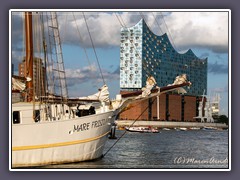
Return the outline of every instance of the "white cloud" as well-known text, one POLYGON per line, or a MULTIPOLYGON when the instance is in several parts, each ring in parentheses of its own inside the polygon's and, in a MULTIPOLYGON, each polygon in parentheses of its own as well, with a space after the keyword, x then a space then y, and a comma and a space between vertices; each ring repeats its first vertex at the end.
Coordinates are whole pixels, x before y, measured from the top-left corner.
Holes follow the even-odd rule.
MULTIPOLYGON (((109 13, 100 12, 96 14, 95 13, 93 14, 85 13, 86 20, 88 25, 91 36, 95 47, 105 47, 118 46, 120 43, 120 28, 121 26, 114 15, 115 14, 109 13)), ((78 44, 82 45, 80 46, 88 47, 92 48, 92 46, 88 31, 87 32, 87 27, 83 16, 82 13, 76 13, 75 11, 74 16, 70 13, 67 21, 67 29, 64 19, 64 17, 61 18, 60 25, 61 28, 63 33, 62 34, 64 38, 64 42, 78 44), (79 34, 80 31, 80 36, 79 34)))
POLYGON ((204 47, 209 48, 213 51, 218 52, 228 52, 228 12, 174 12, 169 15, 165 17, 165 20, 174 42, 177 48, 183 49, 181 48, 204 47))
MULTIPOLYGON (((152 12, 121 12, 117 19, 116 14, 112 12, 85 12, 85 14, 95 47, 104 47, 119 46, 120 42, 120 30, 121 26, 119 19, 128 27, 130 27, 137 23, 143 16, 147 23, 156 34, 160 35, 160 31, 167 34, 172 37, 178 51, 180 51, 195 47, 208 48, 216 52, 227 52, 228 46, 228 12, 182 12, 162 13, 165 14, 164 19, 167 25, 167 29, 160 12, 154 12, 154 17, 152 12), (156 16, 158 22, 154 21, 156 16), (170 35, 169 35, 168 30, 170 31, 170 35), (162 28, 160 29, 158 25, 162 28)), ((69 17, 62 16, 60 25, 64 32, 64 41, 70 43, 80 44, 78 32, 76 26, 76 22, 77 22, 79 30, 81 31, 82 40, 81 45, 87 47, 91 47, 91 42, 87 31, 85 22, 81 12, 75 12, 76 21, 75 23, 72 13, 69 13, 69 17), (68 21, 68 25, 64 24, 68 21)))
MULTIPOLYGON (((99 70, 95 64, 92 64, 94 65, 84 67, 79 69, 65 69, 67 82, 68 83, 68 87, 74 86, 78 84, 88 82, 92 82, 93 84, 100 83, 102 84, 103 81, 99 70)), ((102 69, 103 76, 104 80, 108 82, 118 80, 119 82, 119 72, 117 71, 119 68, 118 66, 117 70, 113 71, 114 72, 109 72, 109 70, 102 69)))
MULTIPOLYGON (((159 12, 154 12, 154 17, 152 12, 117 12, 119 18, 116 17, 116 12, 85 12, 85 16, 88 24, 94 45, 97 48, 103 48, 115 46, 120 46, 120 30, 121 26, 119 19, 128 27, 135 25, 143 16, 147 23, 153 31, 155 33, 159 35, 162 33, 166 33, 173 38, 173 41, 179 51, 185 50, 196 47, 209 48, 215 52, 227 52, 228 46, 228 12, 163 12, 162 14, 159 12), (161 15, 164 14, 164 19, 167 25, 167 29, 161 15), (157 26, 160 25, 161 29, 157 26), (156 16, 157 22, 155 20, 156 16), (169 29, 170 35, 168 32, 169 29)), ((91 43, 82 12, 74 12, 76 22, 74 19, 73 12, 60 12, 58 17, 59 19, 61 38, 64 44, 66 43, 83 46, 88 48, 92 48, 91 43), (82 40, 80 41, 79 33, 77 28, 77 26, 81 34, 82 40)), ((20 21, 23 17, 16 15, 13 21, 14 27, 15 27, 13 32, 14 40, 21 40, 19 34, 22 29, 20 21), (17 25, 20 28, 16 28, 17 25)))

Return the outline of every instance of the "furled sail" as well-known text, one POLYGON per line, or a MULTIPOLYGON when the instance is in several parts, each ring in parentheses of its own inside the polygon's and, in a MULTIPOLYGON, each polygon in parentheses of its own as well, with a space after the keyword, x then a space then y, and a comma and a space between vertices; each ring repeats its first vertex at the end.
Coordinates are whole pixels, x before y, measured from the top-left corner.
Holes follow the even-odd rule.
POLYGON ((25 90, 26 86, 26 84, 19 79, 12 77, 12 90, 17 90, 21 91, 25 90))
POLYGON ((174 82, 172 82, 174 83, 167 86, 173 85, 177 85, 182 84, 186 82, 187 82, 187 75, 186 74, 182 74, 176 77, 174 82))
POLYGON ((156 84, 157 84, 155 78, 153 76, 149 76, 151 77, 148 77, 146 82, 146 86, 142 88, 142 94, 138 97, 145 97, 151 94, 151 91, 156 84))
POLYGON ((97 100, 103 102, 109 102, 109 93, 107 85, 103 85, 99 90, 98 92, 92 95, 84 97, 79 97, 80 100, 91 100, 95 101, 97 100))
MULTIPOLYGON (((187 82, 187 75, 186 74, 182 74, 176 77, 174 82, 172 83, 174 84, 170 84, 167 86, 170 86, 182 84, 187 82)), ((177 88, 176 90, 179 94, 183 94, 187 93, 185 89, 181 87, 177 88)))

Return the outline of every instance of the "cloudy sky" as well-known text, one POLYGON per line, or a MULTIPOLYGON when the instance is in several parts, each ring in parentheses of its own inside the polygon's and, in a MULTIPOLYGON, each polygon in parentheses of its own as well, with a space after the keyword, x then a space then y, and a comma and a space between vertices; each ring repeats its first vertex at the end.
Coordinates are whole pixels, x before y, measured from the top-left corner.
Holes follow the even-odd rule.
MULTIPOLYGON (((225 11, 203 11, 199 12, 195 11, 156 11, 152 12, 148 11, 143 12, 133 11, 95 11, 88 12, 84 12, 84 17, 82 12, 58 12, 58 18, 66 73, 69 96, 84 96, 96 92, 97 88, 101 87, 103 83, 98 66, 100 65, 104 79, 109 87, 110 93, 113 99, 120 89, 119 85, 120 43, 120 27, 125 26, 130 27, 134 25, 143 17, 147 24, 155 34, 160 35, 167 33, 174 47, 179 53, 183 53, 190 49, 200 58, 208 58, 208 95, 212 96, 216 93, 220 93, 221 99, 220 110, 222 114, 228 114, 228 97, 229 87, 228 83, 229 63, 229 12, 225 11), (92 42, 87 31, 87 26, 91 34, 92 42), (94 50, 91 41, 96 49, 94 50)), ((17 74, 17 67, 24 54, 23 43, 23 27, 22 14, 18 12, 12 12, 11 24, 12 56, 11 60, 14 65, 15 74, 17 74)))

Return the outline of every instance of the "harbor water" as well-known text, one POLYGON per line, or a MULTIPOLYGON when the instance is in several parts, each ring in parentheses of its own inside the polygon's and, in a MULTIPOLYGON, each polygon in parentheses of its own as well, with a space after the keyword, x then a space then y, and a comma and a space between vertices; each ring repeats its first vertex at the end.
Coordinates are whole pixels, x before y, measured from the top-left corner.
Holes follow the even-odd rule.
MULTIPOLYGON (((160 133, 145 133, 127 132, 109 152, 106 151, 117 141, 116 139, 108 140, 105 149, 104 153, 108 153, 103 158, 94 161, 74 163, 70 164, 53 165, 42 167, 40 168, 56 169, 54 168, 73 169, 139 169, 229 169, 229 134, 228 130, 192 130, 182 131, 173 129, 171 130, 160 130, 160 133)), ((115 135, 119 138, 126 131, 122 130, 117 130, 115 135)))

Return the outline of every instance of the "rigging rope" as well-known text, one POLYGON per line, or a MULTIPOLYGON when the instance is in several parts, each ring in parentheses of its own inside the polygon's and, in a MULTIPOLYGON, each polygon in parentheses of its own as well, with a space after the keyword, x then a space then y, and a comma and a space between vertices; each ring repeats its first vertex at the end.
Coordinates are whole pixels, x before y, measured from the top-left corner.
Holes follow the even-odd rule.
MULTIPOLYGON (((133 122, 129 127, 129 128, 133 126, 135 122, 139 119, 148 108, 153 104, 156 99, 155 97, 153 100, 154 101, 151 101, 148 105, 142 112, 133 122)), ((102 156, 103 157, 115 146, 118 142, 127 132, 127 130, 124 131, 124 132, 116 141, 102 156)))
MULTIPOLYGON (((54 76, 53 71, 54 64, 52 56, 53 53, 52 52, 53 46, 52 48, 52 43, 49 43, 49 47, 47 47, 47 51, 48 49, 49 51, 47 54, 47 60, 46 58, 47 63, 47 67, 48 81, 49 82, 48 85, 48 91, 50 94, 54 94, 54 88, 55 80, 54 76)), ((47 13, 46 11, 46 15, 47 27, 51 26, 50 25, 50 21, 47 13)), ((50 31, 48 27, 47 29, 47 33, 49 41, 50 39, 50 31)))
POLYGON ((123 21, 121 17, 121 20, 115 12, 115 15, 117 18, 119 22, 122 27, 127 27, 123 24, 125 23, 120 21, 123 21))
POLYGON ((160 13, 161 15, 164 23, 166 27, 168 34, 169 32, 169 37, 170 37, 173 45, 176 50, 176 47, 170 32, 166 23, 164 19, 164 17, 161 11, 160 13))
MULTIPOLYGON (((169 30, 168 29, 167 25, 165 21, 162 13, 160 12, 165 25, 170 38, 171 38, 172 44, 172 45, 175 49, 176 51, 176 47, 172 38, 169 30)), ((165 53, 165 56, 168 61, 164 62, 167 63, 169 64, 171 60, 170 54, 169 53, 165 53)), ((150 28, 150 26, 145 19, 144 16, 140 11, 139 13, 140 15, 144 20, 146 24, 152 32, 154 31, 150 28)), ((163 32, 156 18, 156 17, 152 11, 152 14, 162 34, 163 34, 163 32)), ((172 72, 176 72, 176 66, 178 65, 175 61, 173 67, 174 71, 172 72)), ((160 50, 165 51, 166 51, 164 46, 161 47, 163 48, 159 48, 160 50)), ((170 63, 173 64, 173 62, 170 63)), ((155 64, 156 66, 156 61, 155 64)))
MULTIPOLYGON (((48 86, 48 81, 46 76, 47 76, 46 72, 47 66, 47 49, 46 40, 44 28, 44 24, 43 13, 40 14, 41 25, 42 41, 43 54, 44 54, 43 60, 44 62, 45 72, 43 72, 43 76, 44 78, 42 82, 43 94, 41 95, 46 96, 46 90, 48 86)), ((42 102, 42 99, 41 100, 42 102)))
MULTIPOLYGON (((118 18, 118 16, 115 12, 115 14, 119 22, 122 27, 127 29, 128 32, 130 32, 126 25, 125 24, 122 18, 121 19, 121 15, 120 14, 118 18)), ((139 50, 138 50, 133 42, 129 41, 132 45, 135 51, 138 56, 136 57, 141 60, 142 60, 142 56, 141 58, 140 54, 139 50)), ((146 66, 144 61, 142 61, 143 65, 143 69, 145 70, 149 77, 150 75, 151 77, 151 74, 147 67, 146 66)))
POLYGON ((156 23, 157 23, 157 27, 158 26, 161 33, 162 35, 163 33, 163 32, 160 26, 160 25, 157 20, 156 17, 152 11, 152 14, 156 23))
MULTIPOLYGON (((149 77, 150 75, 151 77, 151 73, 148 67, 147 62, 148 61, 142 61, 143 65, 143 69, 145 70, 149 77)), ((139 13, 141 17, 144 21, 149 29, 152 31, 150 28, 150 27, 147 23, 147 22, 144 17, 144 16, 140 11, 139 13)))
MULTIPOLYGON (((83 42, 83 39, 78 26, 77 23, 76 18, 74 14, 74 12, 72 12, 74 19, 76 25, 80 40, 80 42, 83 42)), ((89 67, 92 69, 93 66, 92 66, 88 55, 86 49, 84 45, 83 46, 84 52, 88 61, 89 67)))
POLYGON ((86 18, 84 14, 84 12, 82 12, 83 14, 84 19, 86 24, 87 30, 88 31, 91 42, 94 52, 97 62, 101 76, 104 84, 106 84, 104 79, 102 71, 100 65, 97 54, 95 48, 91 35, 87 22, 86 18))

